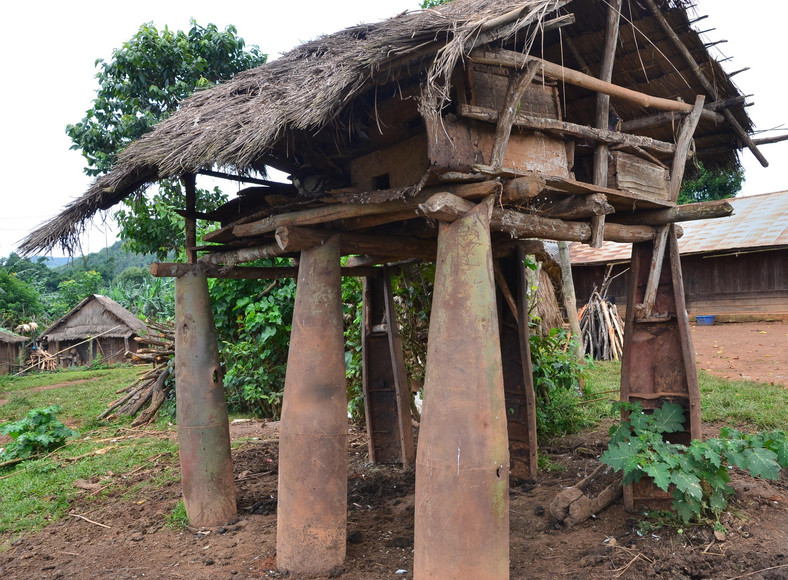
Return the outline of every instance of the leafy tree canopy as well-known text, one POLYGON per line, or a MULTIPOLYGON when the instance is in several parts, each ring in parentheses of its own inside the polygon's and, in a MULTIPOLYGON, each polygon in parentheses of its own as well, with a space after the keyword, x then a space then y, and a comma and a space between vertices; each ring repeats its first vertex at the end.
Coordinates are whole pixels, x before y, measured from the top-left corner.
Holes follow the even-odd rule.
MULTIPOLYGON (((172 31, 166 27, 160 31, 150 23, 142 25, 138 32, 119 49, 113 51, 112 61, 97 60, 99 89, 92 106, 79 123, 67 126, 66 132, 72 140, 72 149, 80 150, 87 161, 86 174, 96 176, 108 172, 124 148, 178 108, 180 102, 194 91, 231 78, 238 72, 265 63, 267 56, 254 46, 245 51, 245 41, 238 36, 235 27, 229 26, 222 32, 213 23, 204 28, 192 20, 189 32, 172 31)), ((150 200, 143 197, 124 201, 125 207, 116 213, 124 246, 135 253, 155 253, 160 260, 173 250, 185 246, 183 218, 174 211, 183 207, 180 182, 173 180, 162 181, 150 200)), ((198 191, 198 211, 210 211, 226 199, 217 189, 212 192, 198 191)))
POLYGON ((267 56, 254 46, 245 52, 245 41, 237 35, 235 27, 229 26, 222 32, 213 23, 204 28, 192 20, 189 32, 172 31, 166 27, 160 31, 151 23, 143 24, 137 33, 119 49, 114 50, 110 63, 98 58, 96 62, 99 88, 92 106, 81 121, 73 125, 68 125, 66 131, 73 143, 72 149, 80 150, 88 163, 85 170, 88 175, 95 176, 108 172, 115 161, 119 152, 133 140, 150 131, 155 124, 177 109, 180 102, 194 91, 233 77, 238 72, 265 63, 267 56))
POLYGON ((744 181, 744 174, 742 169, 708 169, 700 163, 694 177, 685 178, 677 202, 683 204, 731 198, 738 194, 744 181))
POLYGON ((28 322, 31 318, 42 311, 38 292, 31 286, 4 268, 0 268, 0 327, 12 328, 21 323, 28 322))

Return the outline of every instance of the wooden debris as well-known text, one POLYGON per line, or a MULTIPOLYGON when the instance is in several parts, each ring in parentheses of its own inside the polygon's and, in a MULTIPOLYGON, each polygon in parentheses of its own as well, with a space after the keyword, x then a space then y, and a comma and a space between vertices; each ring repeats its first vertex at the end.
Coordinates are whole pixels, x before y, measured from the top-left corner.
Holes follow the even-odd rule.
POLYGON ((588 476, 573 486, 565 488, 555 496, 549 508, 552 516, 558 521, 569 527, 579 524, 608 506, 620 496, 622 492, 620 484, 621 477, 609 467, 602 464, 588 476))
POLYGON ((601 295, 599 291, 594 291, 587 304, 582 307, 578 314, 580 324, 583 353, 597 360, 619 360, 623 352, 623 322, 618 313, 616 306, 601 295))
POLYGON ((45 350, 40 348, 32 352, 26 363, 27 370, 34 368, 43 371, 57 371, 58 365, 56 357, 45 350))
POLYGON ((121 415, 132 416, 139 414, 132 422, 132 426, 146 425, 152 422, 172 387, 167 381, 172 369, 172 361, 174 357, 174 326, 152 322, 148 322, 149 334, 135 338, 135 341, 147 347, 138 349, 136 353, 127 352, 126 357, 136 362, 153 363, 153 368, 142 371, 137 379, 128 386, 117 391, 122 396, 109 404, 106 410, 100 415, 98 419, 111 419, 121 415))

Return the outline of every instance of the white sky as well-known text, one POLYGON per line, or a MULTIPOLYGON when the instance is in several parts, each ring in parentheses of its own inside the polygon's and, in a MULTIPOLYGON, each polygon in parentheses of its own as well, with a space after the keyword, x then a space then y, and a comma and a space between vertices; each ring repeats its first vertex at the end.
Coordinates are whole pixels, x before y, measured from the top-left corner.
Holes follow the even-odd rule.
MULTIPOLYGON (((62 210, 65 205, 85 192, 91 181, 82 171, 85 164, 80 152, 69 150, 70 140, 65 133, 65 124, 78 122, 91 103, 96 87, 94 62, 98 58, 110 59, 112 50, 130 38, 143 22, 152 22, 159 28, 188 29, 190 17, 203 25, 211 22, 222 28, 233 23, 248 45, 257 45, 272 58, 302 42, 362 22, 374 22, 418 7, 420 0, 300 0, 284 2, 142 0, 120 4, 103 1, 74 0, 70 2, 13 2, 4 9, 6 23, 0 41, 5 81, 0 96, 4 133, 0 146, 5 169, 2 182, 0 212, 0 256, 7 256, 27 233, 62 210)), ((698 13, 710 16, 696 25, 701 30, 717 28, 707 34, 709 40, 729 40, 718 48, 733 59, 724 65, 729 72, 749 66, 751 70, 734 77, 744 94, 754 94, 749 112, 759 131, 788 124, 788 115, 781 101, 788 84, 782 55, 775 48, 783 37, 788 5, 782 0, 758 0, 743 6, 741 0, 698 0, 698 13)), ((788 143, 765 146, 762 150, 772 165, 764 170, 748 151, 742 154, 746 175, 744 196, 788 189, 788 177, 780 171, 788 151, 788 143)), ((84 252, 95 251, 114 241, 115 234, 98 219, 83 241, 84 252)))

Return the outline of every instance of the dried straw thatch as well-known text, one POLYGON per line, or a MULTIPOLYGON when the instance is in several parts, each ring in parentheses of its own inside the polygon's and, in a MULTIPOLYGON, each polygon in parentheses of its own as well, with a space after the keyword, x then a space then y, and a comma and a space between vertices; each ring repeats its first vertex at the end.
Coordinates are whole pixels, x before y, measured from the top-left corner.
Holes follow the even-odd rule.
POLYGON ((41 336, 50 342, 79 340, 100 335, 110 338, 127 338, 147 331, 147 326, 138 318, 119 304, 111 299, 101 295, 91 295, 84 299, 75 307, 45 330, 41 336))
POLYGON ((29 338, 14 333, 6 330, 0 329, 0 343, 6 343, 13 344, 22 343, 29 340, 29 338))
MULTIPOLYGON (((29 235, 19 248, 24 255, 58 246, 71 252, 84 228, 85 220, 160 179, 221 167, 241 173, 262 169, 266 164, 295 170, 315 150, 332 148, 331 164, 347 162, 349 156, 366 153, 356 136, 364 132, 383 88, 396 91, 400 83, 421 85, 420 111, 423 117, 437 116, 450 95, 448 84, 451 73, 475 46, 492 43, 539 55, 580 69, 563 50, 562 34, 576 38, 591 70, 596 70, 604 38, 606 2, 599 0, 456 0, 437 9, 404 13, 381 23, 360 25, 308 42, 267 65, 241 73, 226 83, 194 95, 183 103, 181 109, 123 152, 112 172, 99 178, 82 197, 69 204, 62 213, 29 235), (575 23, 549 37, 536 35, 544 21, 571 12, 575 14, 575 23)), ((696 94, 703 92, 642 4, 634 0, 626 0, 619 58, 625 64, 612 80, 618 84, 639 88, 654 95, 693 101, 696 94)), ((689 27, 684 0, 657 0, 671 22, 726 97, 740 94, 719 66, 709 56, 697 34, 689 27)), ((594 107, 590 94, 566 87, 565 101, 567 119, 586 116, 594 107)), ((709 146, 740 147, 729 127, 700 127, 709 137, 709 146)), ((633 106, 623 106, 620 114, 632 119, 644 113, 633 106)), ((752 125, 743 110, 736 111, 737 120, 747 129, 752 125)), ((735 153, 723 152, 721 162, 736 161, 735 153)))

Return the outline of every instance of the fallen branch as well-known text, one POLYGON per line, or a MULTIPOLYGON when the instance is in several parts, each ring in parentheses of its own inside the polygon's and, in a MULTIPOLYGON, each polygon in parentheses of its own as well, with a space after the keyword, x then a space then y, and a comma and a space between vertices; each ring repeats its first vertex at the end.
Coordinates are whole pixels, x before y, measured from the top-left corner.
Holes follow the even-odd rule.
POLYGON ((83 520, 89 523, 105 528, 110 529, 111 527, 105 524, 100 523, 92 520, 84 516, 77 514, 73 513, 69 513, 70 516, 78 518, 83 520))

